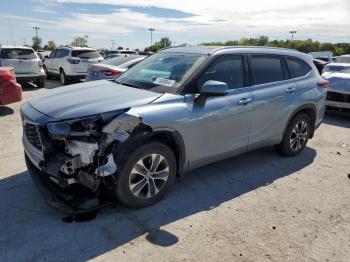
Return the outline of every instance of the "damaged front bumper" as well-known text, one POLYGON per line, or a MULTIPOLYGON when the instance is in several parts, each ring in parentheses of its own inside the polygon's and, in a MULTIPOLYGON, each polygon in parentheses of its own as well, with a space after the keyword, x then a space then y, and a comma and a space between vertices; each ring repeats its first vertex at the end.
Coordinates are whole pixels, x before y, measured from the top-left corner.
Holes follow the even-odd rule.
POLYGON ((25 152, 25 159, 28 170, 34 182, 39 189, 43 195, 47 203, 56 209, 66 214, 75 216, 87 213, 94 212, 109 206, 113 203, 111 201, 101 200, 97 198, 75 198, 73 194, 69 192, 65 191, 49 179, 47 174, 42 171, 31 161, 25 152))
POLYGON ((115 199, 117 165, 114 159, 117 146, 126 141, 135 127, 141 122, 136 116, 123 115, 120 111, 91 117, 66 121, 37 121, 44 117, 29 107, 30 116, 26 115, 21 111, 23 126, 23 143, 27 167, 35 182, 46 197, 47 202, 56 208, 68 214, 75 215, 95 211, 112 203, 115 199))

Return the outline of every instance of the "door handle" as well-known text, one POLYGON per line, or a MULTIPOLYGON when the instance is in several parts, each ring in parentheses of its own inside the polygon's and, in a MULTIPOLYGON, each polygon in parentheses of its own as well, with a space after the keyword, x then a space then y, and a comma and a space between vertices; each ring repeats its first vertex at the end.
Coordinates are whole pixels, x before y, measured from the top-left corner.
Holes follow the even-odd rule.
POLYGON ((237 102, 239 106, 240 105, 246 105, 252 102, 252 99, 248 98, 243 98, 237 102))
POLYGON ((296 89, 294 87, 290 87, 286 89, 286 93, 289 94, 293 93, 296 89))

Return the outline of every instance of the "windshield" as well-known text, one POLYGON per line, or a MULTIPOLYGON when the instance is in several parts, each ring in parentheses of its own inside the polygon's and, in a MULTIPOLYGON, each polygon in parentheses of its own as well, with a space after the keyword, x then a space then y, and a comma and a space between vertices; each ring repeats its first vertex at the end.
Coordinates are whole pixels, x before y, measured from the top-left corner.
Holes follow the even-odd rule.
POLYGON ((126 85, 146 89, 154 89, 151 91, 176 93, 180 86, 190 74, 207 56, 197 54, 175 53, 157 53, 140 62, 117 78, 117 82, 126 85))
POLYGON ((26 60, 37 59, 37 57, 33 50, 31 49, 23 49, 18 48, 14 49, 2 49, 1 54, 1 58, 6 59, 17 59, 26 60))
POLYGON ((72 51, 72 57, 84 58, 89 59, 97 58, 101 57, 100 53, 98 51, 94 50, 76 50, 72 51))
POLYGON ((350 63, 350 56, 342 56, 344 57, 340 57, 336 58, 335 62, 338 63, 350 63))

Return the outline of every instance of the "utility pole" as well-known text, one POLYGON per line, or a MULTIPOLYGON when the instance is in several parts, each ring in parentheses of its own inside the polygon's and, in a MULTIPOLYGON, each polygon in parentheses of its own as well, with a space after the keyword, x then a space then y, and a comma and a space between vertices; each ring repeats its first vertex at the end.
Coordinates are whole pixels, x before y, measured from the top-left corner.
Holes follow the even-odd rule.
POLYGON ((85 46, 88 46, 88 35, 86 34, 84 35, 85 39, 85 46))
POLYGON ((291 47, 293 39, 294 34, 298 32, 294 30, 288 32, 291 34, 290 48, 291 47))
POLYGON ((149 28, 148 31, 150 31, 151 35, 151 47, 153 44, 153 31, 155 31, 155 29, 153 28, 149 28))
POLYGON ((25 47, 26 43, 26 38, 25 37, 21 38, 23 39, 23 44, 25 47))

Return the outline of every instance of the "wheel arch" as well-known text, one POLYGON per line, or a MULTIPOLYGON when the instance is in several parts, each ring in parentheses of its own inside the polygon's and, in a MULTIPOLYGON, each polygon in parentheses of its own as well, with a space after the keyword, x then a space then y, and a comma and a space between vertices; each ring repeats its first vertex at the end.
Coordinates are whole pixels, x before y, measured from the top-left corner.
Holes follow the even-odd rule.
POLYGON ((316 114, 317 110, 315 105, 310 103, 309 104, 305 104, 300 106, 293 110, 293 111, 288 120, 286 125, 285 125, 283 134, 283 138, 287 129, 287 128, 296 115, 301 114, 299 113, 304 113, 310 117, 312 130, 311 131, 310 138, 312 138, 314 134, 316 118, 316 114))

